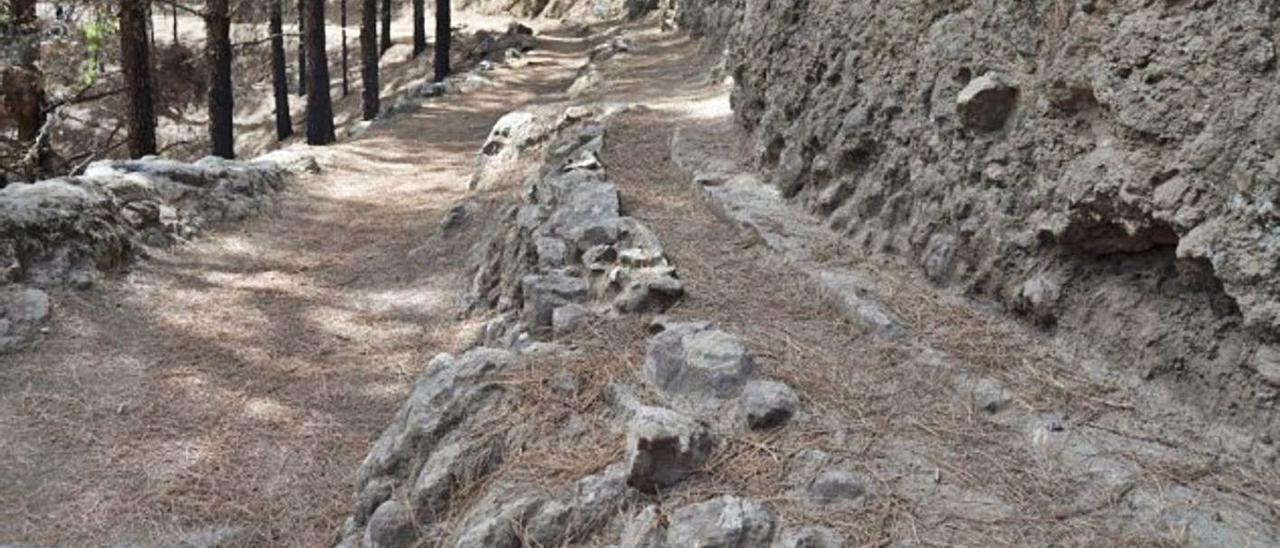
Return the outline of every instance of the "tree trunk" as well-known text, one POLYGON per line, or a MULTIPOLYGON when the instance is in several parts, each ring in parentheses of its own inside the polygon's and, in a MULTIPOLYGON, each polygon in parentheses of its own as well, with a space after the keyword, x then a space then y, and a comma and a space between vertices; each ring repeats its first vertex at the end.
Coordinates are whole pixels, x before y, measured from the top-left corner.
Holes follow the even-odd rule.
POLYGON ((425 0, 412 0, 413 8, 413 23, 414 27, 413 42, 413 57, 416 57, 426 50, 427 44, 426 40, 425 19, 425 0))
POLYGON ((305 6, 306 0, 298 0, 297 6, 298 24, 297 30, 298 36, 298 96, 305 96, 307 92, 307 58, 306 53, 307 49, 306 36, 305 6))
POLYGON ((436 38, 434 55, 434 81, 440 82, 450 75, 451 22, 450 0, 436 0, 436 38))
POLYGON ((340 16, 342 48, 341 46, 342 95, 345 99, 350 93, 349 68, 349 55, 347 35, 347 27, 348 21, 347 10, 348 0, 341 0, 340 5, 341 12, 340 16))
POLYGON ((206 9, 206 55, 211 74, 208 101, 212 154, 224 158, 234 158, 234 103, 232 81, 232 48, 230 38, 229 0, 207 0, 206 9))
POLYGON ((336 140, 335 136, 325 35, 325 11, 324 0, 306 0, 306 41, 308 46, 309 70, 309 89, 307 105, 307 118, 306 139, 308 144, 315 145, 330 144, 336 140))
POLYGON ((135 158, 155 154, 157 150, 156 131, 156 116, 153 99, 153 78, 147 29, 150 18, 150 0, 121 0, 119 18, 121 45, 121 60, 127 106, 126 114, 128 129, 128 149, 130 157, 135 158))
POLYGON ((176 2, 172 6, 172 28, 173 44, 177 45, 180 41, 179 36, 178 8, 176 2))
POLYGON ((392 8, 392 0, 382 0, 381 9, 381 26, 382 24, 380 56, 392 47, 391 32, 392 8))
POLYGON ((9 4, 12 16, 10 44, 16 45, 17 60, 10 66, 3 69, 6 86, 4 94, 8 103, 8 108, 18 127, 18 138, 25 150, 20 165, 25 176, 34 180, 39 174, 49 171, 52 159, 46 127, 47 117, 47 104, 40 64, 40 31, 37 17, 35 0, 12 0, 9 4))
POLYGON ((380 109, 379 85, 379 55, 377 29, 377 19, 378 13, 377 4, 378 0, 361 0, 362 11, 360 43, 361 49, 363 90, 362 94, 363 120, 372 120, 377 117, 380 109))
POLYGON ((283 11, 282 0, 271 0, 270 21, 273 85, 275 108, 276 131, 278 140, 282 141, 292 136, 293 130, 288 95, 288 80, 283 30, 283 11))

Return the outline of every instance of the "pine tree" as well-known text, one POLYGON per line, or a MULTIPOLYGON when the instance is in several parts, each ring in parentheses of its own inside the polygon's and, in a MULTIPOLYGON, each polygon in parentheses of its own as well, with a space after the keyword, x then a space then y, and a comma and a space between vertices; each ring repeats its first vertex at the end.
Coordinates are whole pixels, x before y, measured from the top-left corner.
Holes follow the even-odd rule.
POLYGON ((381 9, 381 26, 382 24, 380 56, 392 47, 391 32, 392 10, 392 0, 382 0, 381 9))
POLYGON ((340 7, 341 47, 341 70, 342 94, 345 99, 350 93, 349 66, 349 53, 347 35, 348 14, 347 11, 347 0, 340 0, 340 7))
POLYGON ((287 65, 283 32, 283 11, 282 0, 271 0, 270 22, 273 86, 275 105, 276 132, 278 140, 284 140, 292 136, 293 132, 291 115, 289 106, 287 65))
POLYGON ((413 57, 416 57, 426 50, 427 45, 426 41, 425 18, 425 0, 412 0, 413 10, 413 25, 414 29, 413 40, 413 57))
POLYGON ((307 92, 307 58, 306 54, 307 48, 306 36, 305 5, 306 0, 298 0, 297 6, 298 24, 297 30, 298 34, 298 96, 305 96, 307 92))
POLYGON ((380 109, 379 85, 379 55, 377 29, 377 21, 378 13, 377 4, 378 0, 361 0, 361 33, 360 38, 362 65, 363 93, 362 91, 363 120, 371 120, 377 117, 380 109))
POLYGON ((307 54, 310 64, 308 68, 309 78, 309 90, 306 111, 307 123, 306 138, 307 144, 322 145, 333 143, 336 139, 335 134, 325 36, 325 11, 324 0, 305 0, 307 54))
POLYGON ((232 82, 232 48, 230 38, 231 21, 229 11, 229 0, 207 0, 205 17, 206 29, 206 54, 211 73, 208 106, 210 121, 209 129, 213 155, 229 159, 234 157, 234 100, 232 82))
POLYGON ((450 75, 451 23, 450 0, 436 0, 436 35, 434 65, 434 81, 440 82, 450 75))
POLYGON ((128 129, 128 154, 134 158, 155 154, 157 150, 153 75, 147 30, 151 14, 150 0, 121 0, 119 16, 121 47, 121 61, 124 79, 124 88, 126 99, 126 114, 128 129))

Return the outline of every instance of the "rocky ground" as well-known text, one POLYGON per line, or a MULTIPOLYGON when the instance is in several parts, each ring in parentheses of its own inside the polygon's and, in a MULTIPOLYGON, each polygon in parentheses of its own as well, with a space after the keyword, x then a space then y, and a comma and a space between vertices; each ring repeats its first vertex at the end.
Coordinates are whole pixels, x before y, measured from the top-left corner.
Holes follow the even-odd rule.
POLYGON ((1079 353, 1085 343, 1066 332, 1050 334, 931 284, 911 266, 863 253, 766 183, 750 161, 751 139, 734 124, 718 55, 701 54, 700 43, 648 23, 542 32, 537 49, 458 92, 416 102, 317 157, 323 172, 288 185, 269 214, 153 257, 91 292, 52 290, 50 330, 0 372, 4 460, 4 538, 32 542, 198 545, 772 547, 867 545, 1158 545, 1269 546, 1279 541, 1275 442, 1187 402, 1104 355, 1079 353))

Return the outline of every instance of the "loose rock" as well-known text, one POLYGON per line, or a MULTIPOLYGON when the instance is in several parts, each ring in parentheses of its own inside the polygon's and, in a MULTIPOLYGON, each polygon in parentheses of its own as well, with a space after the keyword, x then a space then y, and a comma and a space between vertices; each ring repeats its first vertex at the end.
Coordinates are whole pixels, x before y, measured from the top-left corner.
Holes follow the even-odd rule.
POLYGON ((627 484, 642 491, 651 492, 673 485, 699 469, 704 465, 713 447, 713 442, 705 425, 673 411, 655 407, 640 407, 631 420, 627 436, 627 484))

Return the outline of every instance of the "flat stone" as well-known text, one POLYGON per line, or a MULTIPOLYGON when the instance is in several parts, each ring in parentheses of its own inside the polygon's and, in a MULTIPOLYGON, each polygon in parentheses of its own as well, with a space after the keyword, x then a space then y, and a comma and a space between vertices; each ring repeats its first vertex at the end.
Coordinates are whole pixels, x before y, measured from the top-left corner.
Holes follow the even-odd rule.
POLYGON ((865 486, 859 478, 848 470, 835 468, 823 471, 813 480, 808 489, 808 496, 811 501, 820 505, 826 505, 852 502, 862 497, 866 494, 865 486))
POLYGON ((776 525, 774 516, 759 502, 734 496, 721 496, 704 502, 683 506, 672 512, 666 539, 670 547, 706 548, 754 548, 768 546, 773 538, 776 525))
POLYGON ((586 321, 590 314, 589 310, 585 307, 576 303, 571 303, 554 309, 552 315, 552 328, 554 333, 563 333, 571 331, 582 325, 586 321))

